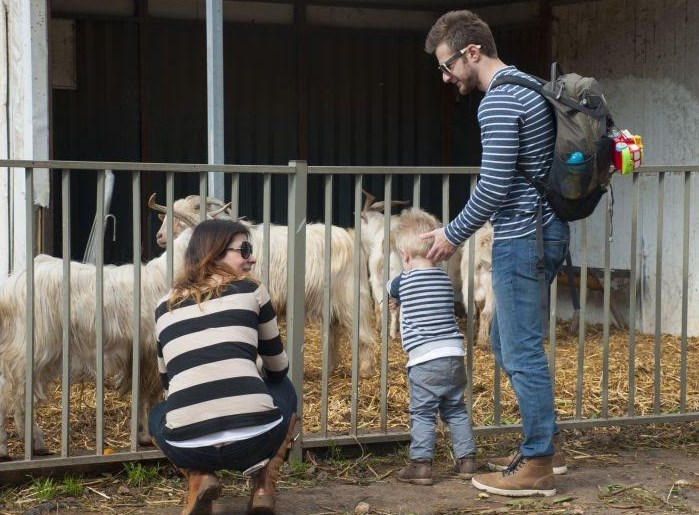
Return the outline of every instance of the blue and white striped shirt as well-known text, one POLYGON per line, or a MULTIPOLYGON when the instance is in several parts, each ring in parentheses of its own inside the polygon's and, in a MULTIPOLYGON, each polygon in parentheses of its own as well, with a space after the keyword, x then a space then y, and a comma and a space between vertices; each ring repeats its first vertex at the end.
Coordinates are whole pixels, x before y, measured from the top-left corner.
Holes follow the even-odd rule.
POLYGON ((408 355, 408 367, 440 357, 464 355, 463 338, 456 322, 454 311, 454 294, 451 282, 445 271, 439 267, 405 271, 387 282, 387 292, 401 304, 400 319, 402 343, 403 348, 408 355))
MULTIPOLYGON (((446 238, 456 246, 467 239, 489 219, 493 223, 495 240, 522 237, 535 232, 538 193, 516 169, 521 169, 538 178, 544 178, 551 164, 555 140, 555 123, 552 111, 546 100, 533 90, 517 85, 502 85, 495 88, 489 87, 478 108, 478 119, 481 130, 482 156, 480 178, 465 207, 445 228, 446 238)), ((504 75, 516 75, 533 80, 530 76, 518 70, 512 65, 500 70, 494 75, 493 80, 504 75)), ((544 202, 543 225, 550 223, 556 215, 548 204, 544 202)))

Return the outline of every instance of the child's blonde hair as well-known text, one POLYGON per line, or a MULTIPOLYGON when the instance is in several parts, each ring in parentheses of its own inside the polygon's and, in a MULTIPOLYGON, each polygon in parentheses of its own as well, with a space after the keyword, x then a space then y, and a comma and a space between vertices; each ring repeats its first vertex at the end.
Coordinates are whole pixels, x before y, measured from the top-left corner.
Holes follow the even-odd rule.
POLYGON ((395 227, 394 238, 396 248, 400 251, 405 251, 412 257, 419 257, 423 258, 426 256, 433 244, 433 238, 423 240, 419 236, 441 227, 440 222, 432 215, 416 207, 403 210, 399 216, 395 227))

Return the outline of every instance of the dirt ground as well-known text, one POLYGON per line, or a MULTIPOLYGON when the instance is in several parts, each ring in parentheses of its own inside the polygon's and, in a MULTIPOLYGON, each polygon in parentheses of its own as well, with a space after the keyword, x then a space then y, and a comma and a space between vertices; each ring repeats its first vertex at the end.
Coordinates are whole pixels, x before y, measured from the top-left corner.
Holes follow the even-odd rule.
MULTIPOLYGON (((668 429, 629 428, 605 433, 594 432, 567 434, 566 451, 569 473, 556 477, 558 494, 549 498, 513 499, 485 494, 475 489, 470 482, 449 474, 448 446, 443 444, 434 468, 435 482, 433 486, 414 486, 397 482, 395 472, 405 463, 407 451, 402 447, 382 455, 366 449, 356 457, 306 455, 303 463, 286 464, 278 487, 278 515, 332 515, 337 514, 434 515, 520 513, 571 514, 625 514, 699 513, 699 427, 695 422, 668 429)), ((82 497, 68 497, 40 503, 30 503, 19 496, 13 501, 0 502, 0 514, 41 515, 51 513, 105 513, 159 515, 178 515, 183 507, 184 482, 170 465, 161 467, 158 478, 140 488, 129 485, 123 473, 101 479, 85 479, 86 490, 82 497)), ((213 505, 216 515, 245 513, 249 484, 243 476, 222 473, 224 496, 213 505)), ((486 443, 480 448, 479 459, 482 463, 491 452, 500 451, 501 444, 486 443)))
MULTIPOLYGON (((579 463, 573 463, 569 473, 557 478, 557 495, 549 499, 513 500, 497 496, 488 496, 472 487, 469 481, 456 478, 441 466, 435 484, 429 488, 402 484, 390 476, 368 485, 337 484, 317 487, 304 491, 295 490, 283 491, 280 497, 280 512, 290 514, 353 513, 358 503, 362 501, 368 503, 372 513, 417 514, 495 513, 528 511, 535 513, 588 513, 592 514, 621 513, 666 513, 672 507, 662 501, 670 497, 671 504, 684 507, 690 512, 699 513, 699 491, 697 485, 698 459, 681 452, 662 450, 648 450, 640 452, 621 452, 616 455, 614 462, 589 460, 579 463), (618 489, 629 487, 625 492, 606 497, 599 496, 610 485, 617 485, 618 489), (693 488, 683 487, 680 493, 675 485, 681 480, 693 484, 693 488)), ((242 504, 230 502, 219 513, 237 513, 243 508, 242 504)))
MULTIPOLYGON (((326 481, 309 488, 285 488, 280 491, 278 503, 280 515, 319 515, 360 513, 359 502, 368 503, 369 511, 364 513, 409 515, 524 512, 541 513, 596 514, 688 512, 699 514, 699 459, 684 452, 662 449, 649 449, 638 452, 622 451, 601 460, 587 459, 572 463, 568 474, 557 477, 557 496, 546 499, 513 500, 497 496, 484 495, 473 487, 470 482, 451 475, 446 464, 439 464, 434 485, 425 487, 408 485, 397 481, 393 474, 372 482, 348 482, 326 481)), ((245 513, 246 497, 226 496, 216 503, 215 514, 245 513)), ((177 508, 167 510, 159 509, 157 513, 172 515, 180 513, 177 508)))

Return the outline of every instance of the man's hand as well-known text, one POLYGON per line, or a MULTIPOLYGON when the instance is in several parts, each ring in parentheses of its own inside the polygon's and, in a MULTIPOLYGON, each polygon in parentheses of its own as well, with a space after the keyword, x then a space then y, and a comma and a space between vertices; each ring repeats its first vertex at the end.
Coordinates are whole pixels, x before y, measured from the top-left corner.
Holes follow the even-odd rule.
POLYGON ((426 257, 428 259, 435 262, 448 260, 455 252, 456 248, 446 237, 444 228, 440 228, 427 233, 421 234, 420 238, 424 240, 434 238, 434 242, 426 257))

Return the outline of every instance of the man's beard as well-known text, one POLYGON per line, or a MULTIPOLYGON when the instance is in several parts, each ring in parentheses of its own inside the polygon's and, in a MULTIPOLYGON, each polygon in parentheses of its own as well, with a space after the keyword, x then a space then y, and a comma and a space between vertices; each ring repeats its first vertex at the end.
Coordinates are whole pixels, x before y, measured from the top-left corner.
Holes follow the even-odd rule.
POLYGON ((459 92, 462 96, 466 96, 477 88, 478 82, 477 74, 475 70, 469 68, 469 72, 465 80, 459 81, 457 86, 459 92))

